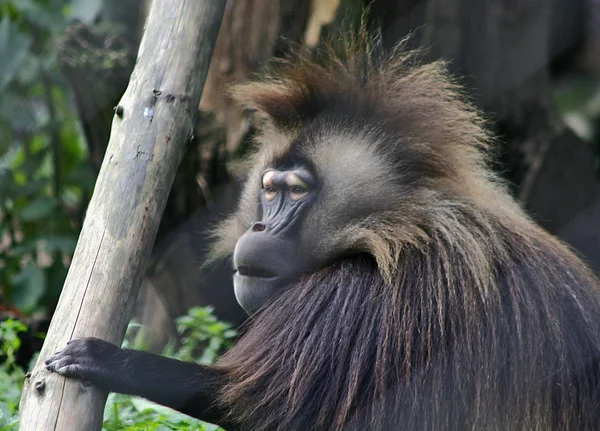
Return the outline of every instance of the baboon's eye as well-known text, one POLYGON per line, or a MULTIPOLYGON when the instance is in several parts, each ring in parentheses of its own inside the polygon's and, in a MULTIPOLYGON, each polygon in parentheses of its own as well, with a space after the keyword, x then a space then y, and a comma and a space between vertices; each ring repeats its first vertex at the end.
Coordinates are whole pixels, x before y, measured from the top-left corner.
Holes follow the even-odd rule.
POLYGON ((274 184, 275 171, 266 171, 263 175, 261 181, 262 187, 265 191, 265 198, 269 201, 274 199, 278 191, 274 184))
POLYGON ((288 189, 290 193, 290 197, 294 200, 298 200, 306 196, 309 192, 309 188, 305 181, 295 172, 290 172, 285 178, 288 189))
POLYGON ((277 193, 277 188, 271 185, 266 185, 264 186, 265 194, 265 198, 270 201, 274 199, 277 193))
POLYGON ((298 200, 305 196, 309 193, 309 189, 305 186, 295 185, 290 188, 290 194, 292 199, 294 200, 298 200))

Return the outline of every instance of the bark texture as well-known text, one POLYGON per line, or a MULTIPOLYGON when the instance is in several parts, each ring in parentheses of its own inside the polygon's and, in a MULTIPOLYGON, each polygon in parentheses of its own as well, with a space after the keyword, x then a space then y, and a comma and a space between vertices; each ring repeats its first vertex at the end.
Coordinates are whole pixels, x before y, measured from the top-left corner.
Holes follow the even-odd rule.
POLYGON ((94 336, 119 344, 125 333, 179 162, 193 133, 193 125, 226 1, 153 0, 137 60, 130 83, 114 116, 110 140, 65 285, 38 361, 25 385, 21 401, 21 429, 26 431, 63 430, 95 430, 101 428, 103 409, 107 394, 95 388, 51 374, 45 370, 44 360, 62 347, 69 339, 86 336, 94 336))

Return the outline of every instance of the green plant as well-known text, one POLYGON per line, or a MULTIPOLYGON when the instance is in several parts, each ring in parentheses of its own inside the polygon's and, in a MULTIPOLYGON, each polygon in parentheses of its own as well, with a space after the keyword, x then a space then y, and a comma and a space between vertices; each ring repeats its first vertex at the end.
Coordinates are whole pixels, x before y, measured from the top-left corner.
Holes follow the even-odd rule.
MULTIPOLYGON (((173 410, 142 399, 120 394, 110 394, 104 411, 104 431, 131 431, 135 430, 160 431, 172 430, 181 431, 219 431, 220 427, 194 419, 173 410)), ((197 307, 190 310, 188 314, 178 319, 178 327, 183 335, 181 349, 174 349, 172 344, 165 349, 165 354, 179 359, 203 361, 207 363, 213 362, 218 354, 231 345, 233 339, 237 334, 229 324, 217 320, 213 313, 212 307, 197 307)), ((18 405, 25 373, 15 362, 16 354, 21 344, 19 334, 27 330, 26 326, 18 320, 9 319, 0 323, 0 357, 4 358, 4 362, 0 365, 0 431, 18 430, 18 405)), ((124 342, 125 346, 138 348, 146 346, 143 328, 139 324, 131 323, 128 329, 128 339, 133 339, 131 343, 124 342)))
POLYGON ((56 61, 56 45, 69 19, 73 17, 69 0, 0 0, 0 93, 0 218, 0 299, 28 315, 36 311, 51 311, 57 300, 66 275, 66 267, 75 246, 84 212, 95 178, 79 128, 78 119, 56 61))
POLYGON ((23 371, 16 363, 16 354, 21 344, 19 333, 26 331, 27 327, 22 322, 12 319, 8 319, 0 323, 0 356, 4 361, 0 366, 0 431, 10 430, 18 428, 18 421, 17 412, 21 391, 22 385, 25 375, 23 371))
MULTIPOLYGON (((139 430, 218 431, 220 427, 194 419, 173 410, 142 399, 119 394, 111 394, 108 399, 104 416, 104 430, 108 431, 127 430, 139 430)), ((218 320, 213 313, 213 307, 197 307, 190 309, 186 315, 180 317, 176 320, 179 332, 182 336, 182 343, 180 349, 175 349, 172 343, 165 348, 163 354, 182 360, 195 361, 206 364, 214 363, 217 355, 230 346, 237 333, 230 324, 218 320)), ((128 334, 125 339, 124 346, 135 348, 144 348, 147 344, 144 338, 144 328, 138 324, 133 323, 128 326, 128 334)))
POLYGON ((108 431, 136 431, 140 430, 155 431, 177 430, 178 431, 214 431, 221 430, 220 427, 200 421, 165 407, 155 404, 143 399, 128 396, 120 394, 110 394, 105 410, 105 418, 103 430, 108 431))
POLYGON ((210 306, 204 307, 195 307, 189 310, 187 314, 176 319, 177 327, 182 339, 182 345, 178 352, 174 356, 181 360, 188 361, 196 361, 203 364, 212 364, 216 359, 219 353, 231 346, 232 341, 237 335, 237 333, 230 324, 217 320, 213 313, 214 309, 210 306))

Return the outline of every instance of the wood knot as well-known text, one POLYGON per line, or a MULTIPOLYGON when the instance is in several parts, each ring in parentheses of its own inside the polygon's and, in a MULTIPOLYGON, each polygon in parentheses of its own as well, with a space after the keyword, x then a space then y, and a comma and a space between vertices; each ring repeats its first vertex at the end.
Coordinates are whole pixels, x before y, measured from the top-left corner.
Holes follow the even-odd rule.
POLYGON ((119 118, 123 118, 124 112, 124 107, 121 105, 119 105, 114 108, 116 114, 119 118))
POLYGON ((43 393, 45 389, 45 382, 44 380, 40 380, 35 383, 34 387, 38 392, 43 393))

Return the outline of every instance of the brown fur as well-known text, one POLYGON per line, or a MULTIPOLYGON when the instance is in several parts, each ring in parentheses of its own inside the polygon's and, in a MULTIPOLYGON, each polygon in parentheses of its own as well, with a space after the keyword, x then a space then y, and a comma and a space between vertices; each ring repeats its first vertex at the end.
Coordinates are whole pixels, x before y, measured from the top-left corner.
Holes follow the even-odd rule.
POLYGON ((315 209, 326 207, 325 214, 308 216, 302 227, 322 226, 314 252, 325 256, 344 251, 351 255, 297 281, 253 319, 247 332, 218 364, 231 377, 221 400, 244 429, 260 430, 403 429, 484 429, 571 430, 600 429, 600 290, 598 281, 567 247, 532 223, 508 194, 502 182, 486 167, 490 141, 479 113, 462 97, 460 87, 449 78, 443 63, 421 64, 416 52, 403 53, 401 46, 386 58, 362 34, 346 43, 341 53, 300 54, 294 60, 277 63, 261 80, 238 86, 233 93, 247 107, 257 110, 261 129, 259 149, 250 161, 251 169, 239 209, 221 228, 215 255, 230 255, 237 239, 257 217, 258 175, 269 165, 297 152, 311 161, 324 185, 315 209))

